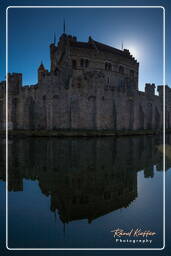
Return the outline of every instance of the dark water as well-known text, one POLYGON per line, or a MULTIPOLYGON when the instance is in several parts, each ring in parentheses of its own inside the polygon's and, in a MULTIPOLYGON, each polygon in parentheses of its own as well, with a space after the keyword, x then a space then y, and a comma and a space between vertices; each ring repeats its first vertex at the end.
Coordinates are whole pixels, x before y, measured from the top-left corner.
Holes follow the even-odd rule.
MULTIPOLYGON (((163 247, 163 178, 162 165, 163 157, 158 147, 162 142, 162 138, 154 136, 140 136, 138 137, 106 138, 33 138, 9 140, 9 174, 8 195, 9 199, 8 208, 8 247, 13 248, 125 248, 131 247, 158 248, 163 247), (152 238, 148 237, 147 240, 152 239, 152 242, 117 242, 110 230, 121 228, 128 232, 132 229, 150 230, 156 233, 152 238)), ((5 172, 4 167, 5 159, 4 148, 1 146, 0 191, 5 190, 5 172)), ((168 157, 166 164, 166 177, 170 175, 169 169, 171 162, 168 157)), ((121 237, 122 240, 129 238, 129 240, 143 240, 142 237, 121 237)), ((167 136, 167 143, 171 145, 171 136, 167 136)), ((4 141, 0 140, 2 146, 4 141)))

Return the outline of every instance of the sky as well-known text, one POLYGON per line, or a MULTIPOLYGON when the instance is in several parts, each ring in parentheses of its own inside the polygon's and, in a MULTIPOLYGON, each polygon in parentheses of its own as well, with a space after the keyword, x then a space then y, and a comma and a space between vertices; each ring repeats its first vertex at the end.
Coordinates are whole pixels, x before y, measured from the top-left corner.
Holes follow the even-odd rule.
MULTIPOLYGON (((88 13, 87 10, 81 12, 67 11, 66 8, 64 12, 55 10, 43 14, 39 11, 35 14, 33 10, 27 10, 28 13, 11 12, 9 24, 9 72, 23 72, 23 84, 29 84, 36 83, 37 79, 37 68, 42 59, 47 69, 49 66, 49 45, 52 41, 54 32, 59 36, 62 32, 63 21, 64 17, 66 21, 67 32, 76 35, 79 40, 86 40, 90 34, 96 40, 120 48, 123 41, 124 48, 130 47, 134 51, 140 64, 140 71, 139 86, 142 91, 145 82, 153 82, 157 84, 162 84, 162 13, 161 9, 157 10, 117 10, 110 10, 103 12, 93 10, 88 13)), ((4 80, 6 71, 5 67, 6 63, 5 56, 5 31, 6 27, 5 18, 5 10, 7 6, 12 5, 105 5, 151 5, 164 6, 166 9, 166 83, 171 84, 171 74, 170 70, 171 64, 171 52, 170 48, 171 42, 171 33, 168 32, 171 27, 171 0, 80 0, 25 0, 0 0, 0 81, 4 80)), ((45 255, 104 255, 103 252, 96 251, 92 252, 82 252, 78 251, 63 253, 65 252, 47 251, 26 252, 20 251, 10 251, 6 250, 4 255, 45 255)), ((156 256, 169 255, 168 245, 165 251, 138 251, 138 255, 152 255, 156 256)), ((104 254, 106 255, 128 256, 126 255, 137 256, 137 251, 109 251, 104 254)), ((166 229, 170 236, 170 222, 167 222, 166 229)))
MULTIPOLYGON (((163 8, 69 8, 10 8, 8 11, 8 51, 9 59, 8 72, 18 72, 23 74, 23 84, 28 85, 37 83, 37 69, 42 60, 48 70, 50 67, 49 44, 53 41, 55 31, 57 38, 63 33, 63 24, 64 18, 66 25, 66 33, 77 36, 77 40, 82 41, 87 41, 90 35, 95 40, 112 46, 121 50, 122 45, 133 54, 140 64, 139 71, 139 89, 143 91, 145 83, 155 83, 157 86, 163 84, 163 8)), ((137 2, 143 6, 152 4, 160 6, 164 1, 157 1, 153 0, 145 1, 126 1, 122 0, 118 1, 72 1, 72 5, 129 5, 127 4, 137 5, 137 2)), ((14 5, 44 5, 71 5, 71 1, 58 1, 54 0, 46 1, 26 1, 15 0, 13 1, 5 1, 5 6, 14 5)), ((2 37, 0 54, 2 53, 3 64, 5 61, 5 23, 2 29, 2 37)), ((5 64, 0 69, 0 80, 4 80, 5 76, 5 64)), ((166 77, 166 83, 171 85, 171 78, 168 71, 166 77)), ((5 9, 3 10, 3 20, 2 25, 5 20, 5 9)), ((170 61, 167 54, 166 60, 166 64, 170 61)), ((166 29, 169 22, 167 19, 166 29)), ((168 10, 171 7, 167 6, 168 10)), ((3 6, 3 0, 1 0, 3 6)))

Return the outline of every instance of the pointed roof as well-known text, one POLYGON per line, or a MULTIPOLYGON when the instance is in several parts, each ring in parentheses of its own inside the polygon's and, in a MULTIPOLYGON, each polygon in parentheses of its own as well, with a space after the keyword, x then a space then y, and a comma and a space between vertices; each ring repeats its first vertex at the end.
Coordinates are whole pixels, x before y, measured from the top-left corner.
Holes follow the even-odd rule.
POLYGON ((45 68, 42 61, 41 62, 41 63, 38 69, 39 70, 45 70, 45 68))

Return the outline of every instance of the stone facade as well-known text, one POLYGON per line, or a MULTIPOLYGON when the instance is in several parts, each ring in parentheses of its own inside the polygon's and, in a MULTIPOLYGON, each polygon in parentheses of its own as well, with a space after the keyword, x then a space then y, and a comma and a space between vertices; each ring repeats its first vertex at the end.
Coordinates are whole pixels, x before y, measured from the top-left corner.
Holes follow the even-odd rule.
MULTIPOLYGON (((42 62, 38 70, 38 83, 30 86, 22 86, 22 74, 16 73, 8 74, 8 111, 9 129, 14 130, 55 130, 64 129, 77 130, 81 129, 88 130, 114 130, 118 131, 123 130, 158 130, 162 129, 163 97, 163 86, 158 86, 159 96, 155 95, 155 84, 145 84, 145 92, 138 91, 138 78, 139 64, 127 49, 119 50, 96 41, 89 37, 88 42, 79 42, 76 37, 64 34, 60 37, 57 47, 53 42, 50 46, 50 52, 51 64, 50 71, 46 70, 42 62)), ((2 131, 5 127, 5 92, 6 84, 4 81, 0 83, 0 128, 2 131)), ((166 85, 166 128, 171 128, 171 89, 166 85)))

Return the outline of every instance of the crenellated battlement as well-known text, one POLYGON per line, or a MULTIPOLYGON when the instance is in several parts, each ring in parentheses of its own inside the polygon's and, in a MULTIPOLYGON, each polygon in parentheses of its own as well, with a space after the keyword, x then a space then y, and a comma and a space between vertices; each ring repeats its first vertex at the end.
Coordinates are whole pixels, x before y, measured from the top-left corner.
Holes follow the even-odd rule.
MULTIPOLYGON (((112 130, 116 131, 133 130, 161 130, 163 117, 163 86, 159 85, 157 89, 159 96, 155 95, 156 84, 152 83, 146 83, 144 92, 139 91, 138 86, 139 64, 127 49, 121 50, 115 48, 96 41, 90 36, 87 43, 78 41, 76 37, 63 33, 59 39, 58 45, 55 41, 50 44, 50 61, 51 59, 50 71, 41 63, 37 70, 38 82, 34 85, 22 86, 22 73, 9 73, 7 77, 9 98, 8 102, 9 120, 10 129, 41 130, 72 129, 99 130, 112 130)), ((166 99, 166 127, 171 129, 171 88, 165 85, 166 99)), ((6 81, 0 82, 1 123, 3 123, 5 96, 6 81)), ((1 129, 5 126, 1 124, 1 129)))
POLYGON ((8 94, 18 94, 22 86, 22 74, 20 73, 8 73, 7 77, 8 87, 8 94))
POLYGON ((154 83, 150 84, 151 83, 146 83, 145 86, 145 93, 148 95, 155 95, 155 89, 156 87, 154 83))

